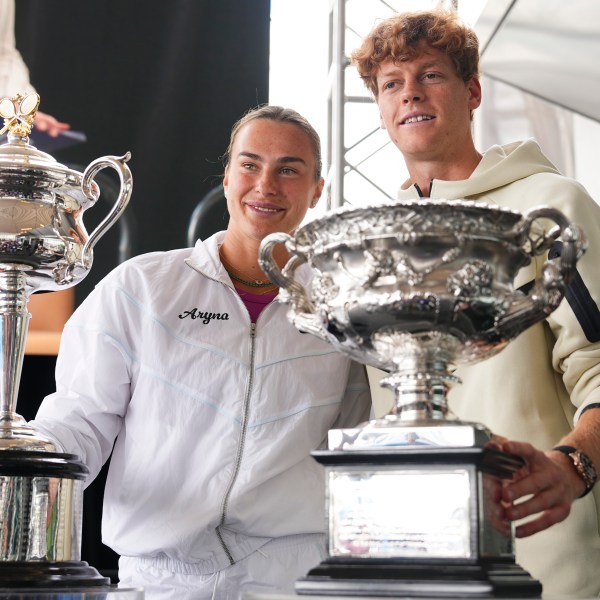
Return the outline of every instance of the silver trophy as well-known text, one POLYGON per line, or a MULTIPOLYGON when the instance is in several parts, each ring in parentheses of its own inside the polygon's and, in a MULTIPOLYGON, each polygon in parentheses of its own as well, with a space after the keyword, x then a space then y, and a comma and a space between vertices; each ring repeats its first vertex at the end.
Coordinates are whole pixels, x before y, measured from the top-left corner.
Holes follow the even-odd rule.
POLYGON ((460 421, 448 413, 447 391, 457 381, 453 367, 480 361, 500 352, 511 340, 557 308, 586 244, 581 230, 553 208, 541 207, 521 213, 472 201, 421 200, 334 211, 301 227, 294 236, 276 232, 262 241, 259 262, 271 280, 281 287, 280 300, 290 305, 289 318, 298 329, 316 335, 358 361, 387 371, 381 385, 393 390, 394 404, 388 415, 355 428, 329 431, 328 448, 312 454, 325 467, 328 523, 328 558, 295 584, 299 593, 424 596, 539 596, 542 586, 514 562, 514 531, 495 516, 494 491, 523 464, 520 459, 491 448, 492 433, 480 424, 460 421), (560 245, 560 257, 544 262, 541 276, 527 292, 513 289, 517 272, 555 244, 560 245), (295 269, 306 262, 315 272, 310 291, 294 280, 295 269), (283 244, 291 256, 282 270, 273 259, 273 249, 283 244))
POLYGON ((27 304, 31 293, 65 289, 77 284, 87 275, 92 265, 94 246, 105 232, 116 222, 128 203, 132 190, 132 177, 126 163, 130 156, 97 158, 81 173, 71 170, 29 144, 29 135, 40 100, 37 94, 0 99, 0 112, 5 125, 0 133, 8 132, 8 142, 0 146, 0 451, 0 587, 101 586, 111 583, 84 561, 80 561, 83 494, 83 485, 88 470, 75 455, 61 453, 51 441, 30 427, 15 411, 29 319, 27 304), (115 169, 120 179, 120 190, 116 202, 95 230, 89 236, 82 222, 83 213, 98 201, 100 191, 93 177, 107 166, 115 169))

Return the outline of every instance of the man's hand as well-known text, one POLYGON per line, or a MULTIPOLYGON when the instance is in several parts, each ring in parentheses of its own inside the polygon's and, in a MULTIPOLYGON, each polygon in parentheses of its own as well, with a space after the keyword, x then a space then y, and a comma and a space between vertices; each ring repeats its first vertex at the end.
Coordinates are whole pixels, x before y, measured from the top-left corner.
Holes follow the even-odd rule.
POLYGON ((504 482, 502 493, 502 499, 505 504, 505 517, 513 521, 537 515, 530 520, 516 527, 516 537, 526 537, 543 530, 563 520, 569 515, 572 502, 580 496, 585 489, 585 485, 575 471, 569 458, 560 452, 555 451, 541 452, 528 443, 523 442, 505 441, 500 444, 500 449, 507 453, 519 456, 526 461, 527 465, 515 473, 512 480, 504 482))

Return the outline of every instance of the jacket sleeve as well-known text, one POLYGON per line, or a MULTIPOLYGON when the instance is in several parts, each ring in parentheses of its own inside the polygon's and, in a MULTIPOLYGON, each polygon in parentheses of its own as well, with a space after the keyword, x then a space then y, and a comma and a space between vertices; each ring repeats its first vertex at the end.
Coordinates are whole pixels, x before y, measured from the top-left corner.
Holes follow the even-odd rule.
MULTIPOLYGON (((550 203, 563 212, 568 219, 581 227, 587 239, 587 250, 577 264, 577 271, 559 308, 549 316, 548 321, 556 340, 552 352, 553 368, 562 375, 564 384, 577 411, 575 421, 584 407, 600 401, 600 312, 598 308, 600 301, 600 278, 598 274, 598 263, 600 256, 600 207, 585 191, 578 183, 562 177, 547 193, 550 203)), ((560 254, 560 246, 550 251, 550 256, 560 254)))
POLYGON ((44 399, 36 416, 31 425, 59 443, 63 451, 77 455, 91 470, 86 485, 92 482, 111 453, 114 441, 121 428, 130 398, 132 355, 120 338, 119 311, 115 307, 115 297, 110 285, 100 285, 82 304, 67 323, 63 332, 56 370, 56 392, 44 399))

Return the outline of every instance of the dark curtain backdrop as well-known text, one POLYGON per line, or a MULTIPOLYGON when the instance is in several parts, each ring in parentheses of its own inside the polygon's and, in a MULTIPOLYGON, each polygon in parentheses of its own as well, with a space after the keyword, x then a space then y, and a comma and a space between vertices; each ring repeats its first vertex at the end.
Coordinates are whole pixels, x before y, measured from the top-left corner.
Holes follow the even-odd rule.
MULTIPOLYGON (((51 153, 59 162, 82 169, 98 156, 132 153, 133 195, 124 217, 132 234, 131 254, 136 254, 185 246, 188 221, 198 201, 221 180, 222 167, 219 158, 227 147, 231 126, 247 109, 268 101, 270 0, 170 0, 158 3, 141 0, 17 0, 16 43, 30 69, 31 80, 41 97, 40 109, 70 123, 73 129, 85 132, 88 142, 51 153)), ((82 559, 114 578, 118 556, 100 543, 101 504, 106 468, 85 492, 82 559)), ((17 411, 32 419, 43 396, 54 391, 54 357, 26 356, 17 411)), ((117 265, 121 227, 117 224, 97 243, 92 271, 75 289, 78 304, 107 272, 117 265)), ((106 213, 112 198, 104 192, 99 202, 84 214, 83 223, 90 232, 106 213)), ((114 186, 115 177, 105 170, 100 174, 114 186)), ((102 190, 106 182, 97 178, 102 190)))
MULTIPOLYGON (((134 226, 133 254, 185 246, 187 222, 197 202, 220 181, 222 166, 219 160, 227 146, 231 125, 249 108, 268 101, 270 0, 171 0, 160 2, 141 0, 18 0, 16 18, 17 44, 30 70, 31 80, 41 97, 40 109, 70 123, 73 129, 86 132, 87 143, 51 153, 60 163, 84 167, 99 156, 133 153, 129 165, 133 173, 134 191, 125 215, 134 226)), ((117 225, 96 246, 93 271, 75 290, 78 303, 107 271, 116 264, 117 225)), ((83 220, 89 232, 108 208, 108 203, 90 208, 83 220)))

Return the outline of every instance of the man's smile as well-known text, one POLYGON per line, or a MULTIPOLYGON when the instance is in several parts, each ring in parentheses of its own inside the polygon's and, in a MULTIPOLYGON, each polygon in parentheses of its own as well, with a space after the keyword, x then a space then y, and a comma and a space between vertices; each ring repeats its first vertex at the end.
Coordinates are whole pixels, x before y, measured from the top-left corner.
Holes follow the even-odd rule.
POLYGON ((410 115, 401 121, 401 125, 413 124, 418 122, 427 121, 435 119, 435 117, 431 115, 423 114, 414 114, 410 115))

